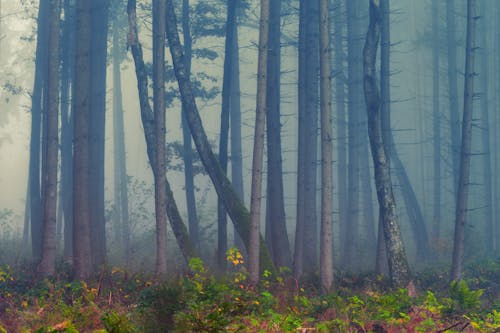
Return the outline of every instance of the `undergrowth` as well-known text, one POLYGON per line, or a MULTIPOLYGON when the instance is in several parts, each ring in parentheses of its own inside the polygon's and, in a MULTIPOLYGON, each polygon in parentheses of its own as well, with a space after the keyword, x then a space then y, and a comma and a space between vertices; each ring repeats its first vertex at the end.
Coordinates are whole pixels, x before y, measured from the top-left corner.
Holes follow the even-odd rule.
POLYGON ((233 248, 228 253, 229 272, 223 277, 215 277, 200 259, 192 259, 189 264, 189 271, 181 277, 164 282, 157 281, 152 276, 128 273, 118 268, 105 269, 90 282, 70 282, 68 270, 63 267, 59 276, 52 279, 37 280, 32 270, 21 271, 0 265, 0 332, 72 333, 91 332, 133 333, 138 332, 496 332, 500 331, 499 268, 496 261, 474 265, 467 279, 449 284, 444 288, 433 288, 433 284, 444 284, 436 277, 433 281, 428 274, 415 278, 416 288, 391 290, 387 288, 381 276, 367 276, 353 284, 354 277, 339 276, 336 281, 336 292, 328 295, 320 295, 314 285, 299 284, 285 268, 277 276, 267 271, 263 272, 260 285, 256 287, 248 284, 247 274, 241 254, 233 248))

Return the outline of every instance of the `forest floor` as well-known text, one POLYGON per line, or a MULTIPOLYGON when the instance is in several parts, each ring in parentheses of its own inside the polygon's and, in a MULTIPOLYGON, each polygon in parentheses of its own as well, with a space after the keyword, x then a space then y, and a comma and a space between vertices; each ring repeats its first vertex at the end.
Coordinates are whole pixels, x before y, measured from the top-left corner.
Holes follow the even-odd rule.
POLYGON ((251 288, 245 282, 247 272, 236 254, 228 257, 231 272, 223 277, 217 277, 206 269, 201 260, 191 260, 189 272, 160 284, 152 276, 128 272, 118 268, 106 269, 89 282, 72 282, 69 278, 69 267, 60 266, 59 275, 52 279, 37 279, 33 270, 15 270, 7 266, 0 266, 0 333, 31 332, 43 333, 68 332, 107 332, 118 333, 141 332, 500 332, 500 260, 490 260, 468 266, 466 277, 462 282, 449 284, 445 272, 431 271, 418 274, 409 288, 396 290, 388 288, 386 280, 382 276, 338 274, 335 292, 328 295, 321 295, 316 287, 317 282, 313 277, 308 284, 299 284, 285 271, 279 277, 264 271, 259 288, 251 288))

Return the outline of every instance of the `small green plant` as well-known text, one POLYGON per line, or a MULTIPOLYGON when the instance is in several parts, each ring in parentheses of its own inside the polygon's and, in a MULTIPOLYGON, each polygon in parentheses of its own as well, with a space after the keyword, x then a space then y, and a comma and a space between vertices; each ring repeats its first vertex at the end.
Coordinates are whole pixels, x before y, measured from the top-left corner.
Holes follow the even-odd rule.
POLYGON ((483 289, 471 290, 465 280, 458 281, 452 281, 450 285, 450 297, 453 302, 453 310, 458 311, 463 313, 476 310, 480 307, 481 303, 481 297, 484 291, 483 289))

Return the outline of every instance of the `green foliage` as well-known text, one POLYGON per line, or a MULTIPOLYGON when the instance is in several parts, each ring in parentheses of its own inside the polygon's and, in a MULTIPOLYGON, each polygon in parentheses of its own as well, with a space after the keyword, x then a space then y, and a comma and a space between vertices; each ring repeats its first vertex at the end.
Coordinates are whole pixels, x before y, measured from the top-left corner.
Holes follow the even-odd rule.
POLYGON ((108 333, 132 333, 137 332, 130 324, 128 319, 124 316, 120 315, 115 312, 111 312, 103 315, 102 320, 104 324, 105 328, 108 333))
POLYGON ((481 297, 484 291, 483 289, 475 290, 471 290, 465 280, 461 280, 459 281, 453 281, 450 285, 450 297, 453 302, 451 310, 460 312, 464 313, 468 311, 472 311, 476 310, 480 307, 481 303, 481 297))

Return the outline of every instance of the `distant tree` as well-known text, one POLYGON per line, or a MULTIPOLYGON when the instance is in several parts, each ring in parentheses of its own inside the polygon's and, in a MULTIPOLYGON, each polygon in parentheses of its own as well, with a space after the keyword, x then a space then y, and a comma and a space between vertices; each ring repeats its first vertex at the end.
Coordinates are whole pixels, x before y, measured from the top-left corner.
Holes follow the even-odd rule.
POLYGON ((466 41, 465 64, 464 97, 464 104, 462 124, 460 159, 459 170, 457 199, 455 217, 455 224, 453 254, 451 270, 450 276, 451 280, 459 280, 462 278, 463 266, 465 227, 467 218, 467 207, 469 187, 472 134, 472 120, 474 87, 473 89, 474 67, 474 55, 475 41, 474 37, 475 31, 475 0, 467 0, 467 24, 466 41))
POLYGON ((380 104, 380 98, 377 84, 376 67, 376 57, 378 44, 380 36, 381 10, 379 1, 370 0, 369 7, 369 13, 370 21, 363 51, 364 84, 365 100, 367 108, 368 120, 368 130, 373 160, 378 201, 382 219, 387 253, 390 277, 393 285, 398 287, 405 286, 409 280, 409 269, 400 231, 396 213, 396 208, 387 158, 384 149, 383 135, 381 129, 380 104))
POLYGON ((321 225, 320 252, 320 270, 321 286, 325 292, 329 292, 333 287, 333 223, 332 219, 333 213, 333 173, 332 166, 333 162, 332 139, 331 102, 330 93, 331 89, 330 78, 330 54, 329 31, 329 21, 328 0, 320 0, 319 22, 320 34, 320 93, 321 135, 321 225))
POLYGON ((49 28, 47 83, 48 94, 47 124, 46 128, 47 132, 47 139, 45 152, 47 165, 43 177, 45 191, 42 199, 43 205, 43 224, 41 261, 38 268, 39 272, 45 276, 52 276, 55 274, 56 252, 57 239, 56 238, 56 223, 57 189, 58 149, 58 127, 59 105, 59 43, 60 11, 59 0, 50 0, 49 28))

